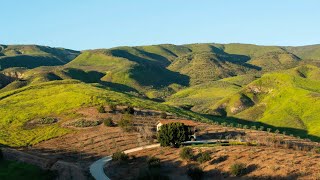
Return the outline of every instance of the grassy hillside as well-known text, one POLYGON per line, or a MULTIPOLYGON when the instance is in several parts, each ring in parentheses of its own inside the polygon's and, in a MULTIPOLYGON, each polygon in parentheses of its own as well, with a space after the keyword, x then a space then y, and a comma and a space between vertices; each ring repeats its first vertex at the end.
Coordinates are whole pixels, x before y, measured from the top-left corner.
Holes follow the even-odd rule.
POLYGON ((178 58, 168 67, 170 70, 179 72, 190 77, 190 84, 193 85, 200 84, 205 82, 212 81, 228 77, 239 75, 256 71, 257 69, 246 64, 231 61, 230 59, 233 57, 223 56, 213 53, 205 52, 200 53, 192 53, 178 58))
POLYGON ((218 79, 259 71, 270 71, 291 68, 297 66, 300 61, 306 57, 293 54, 296 52, 300 55, 301 53, 288 48, 276 46, 262 46, 247 44, 216 44, 212 43, 209 44, 170 45, 170 44, 146 46, 126 47, 118 47, 109 49, 105 49, 85 51, 66 66, 70 67, 98 71, 106 74, 103 80, 111 82, 123 84, 143 91, 147 89, 161 89, 172 84, 179 84, 185 86, 194 85, 209 81, 214 81, 218 79))
POLYGON ((300 129, 307 130, 310 135, 320 136, 320 123, 318 113, 320 105, 320 88, 319 73, 320 69, 314 66, 303 66, 277 73, 264 74, 260 79, 254 81, 246 86, 238 92, 225 98, 210 108, 217 110, 216 111, 217 114, 223 110, 227 115, 250 120, 263 122, 274 126, 295 128, 300 129))
POLYGON ((223 98, 240 90, 241 87, 238 86, 231 83, 226 82, 222 81, 214 81, 216 82, 212 82, 206 83, 181 90, 166 99, 166 104, 177 106, 188 106, 192 107, 192 110, 198 112, 202 112, 206 111, 209 107, 214 105, 216 103, 223 98))
POLYGON ((285 47, 286 50, 294 54, 303 59, 307 59, 320 60, 320 45, 310 45, 308 46, 290 47, 285 47))
POLYGON ((2 44, 0 47, 0 66, 1 66, 0 70, 12 67, 21 67, 32 68, 42 66, 49 66, 62 65, 72 60, 79 55, 80 52, 61 48, 53 48, 44 46, 30 45, 11 45, 7 46, 2 44))
POLYGON ((104 81, 126 85, 144 92, 148 89, 160 89, 169 86, 173 84, 188 85, 189 81, 188 77, 175 72, 171 71, 166 68, 170 63, 169 57, 176 57, 177 55, 173 53, 174 49, 169 51, 163 48, 145 47, 133 48, 135 47, 122 47, 117 49, 87 51, 83 53, 67 65, 67 67, 77 68, 89 70, 93 70, 104 73, 106 75, 100 79, 104 81), (158 52, 158 51, 167 53, 162 56, 151 52, 158 52))
POLYGON ((70 130, 61 127, 61 122, 56 124, 37 127, 30 129, 24 128, 26 122, 42 117, 53 116, 61 118, 62 122, 66 118, 70 118, 74 117, 73 110, 83 107, 104 104, 131 105, 135 107, 165 111, 173 113, 182 116, 189 116, 201 119, 202 117, 198 116, 194 113, 175 108, 148 100, 141 99, 134 96, 114 91, 111 89, 104 89, 104 87, 90 85, 73 80, 62 80, 43 83, 39 83, 35 85, 28 86, 11 91, 0 93, 0 118, 0 144, 15 146, 23 146, 30 145, 58 136, 68 133, 70 130))
POLYGON ((296 47, 264 46, 245 44, 222 44, 208 43, 203 44, 173 45, 169 44, 129 47, 118 47, 107 49, 88 50, 81 52, 63 49, 32 45, 28 46, 12 46, 0 45, 0 65, 3 70, 0 74, 0 117, 2 117, 0 125, 0 133, 3 137, 0 143, 18 146, 31 144, 67 133, 59 124, 28 130, 23 128, 24 123, 32 119, 50 115, 69 116, 71 111, 80 107, 96 105, 100 103, 118 103, 131 104, 142 107, 180 113, 185 116, 196 116, 192 112, 186 111, 166 105, 183 106, 193 107, 191 110, 202 113, 226 115, 247 120, 264 122, 276 126, 296 128, 308 131, 312 135, 320 136, 318 129, 320 123, 316 114, 318 99, 319 68, 307 64, 320 65, 319 45, 296 47), (146 97, 160 101, 167 101, 162 104, 152 101, 139 98, 146 97), (26 68, 9 68, 21 66, 26 68))

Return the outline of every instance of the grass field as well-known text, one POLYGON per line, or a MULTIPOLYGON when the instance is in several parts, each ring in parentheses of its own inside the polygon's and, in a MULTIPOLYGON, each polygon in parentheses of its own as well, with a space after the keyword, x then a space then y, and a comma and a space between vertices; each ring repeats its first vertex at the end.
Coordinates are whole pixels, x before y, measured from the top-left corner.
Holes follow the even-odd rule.
POLYGON ((258 121, 278 127, 294 128, 307 131, 311 135, 320 136, 318 115, 319 91, 319 82, 320 72, 318 67, 306 65, 297 67, 288 71, 280 70, 312 62, 320 62, 319 46, 288 47, 268 46, 261 46, 246 44, 221 44, 210 43, 204 44, 173 45, 169 44, 131 47, 117 47, 109 49, 88 50, 80 52, 64 49, 33 45, 27 46, 12 46, 0 45, 0 69, 9 68, 2 71, 0 84, 8 85, 0 89, 0 143, 13 146, 23 146, 32 145, 42 141, 68 133, 70 130, 61 127, 61 122, 67 118, 73 118, 73 111, 82 107, 95 106, 99 104, 128 104, 138 107, 170 112, 185 117, 208 120, 199 114, 171 106, 194 106, 191 110, 201 113, 215 114, 217 109, 224 109, 231 119, 223 117, 214 117, 210 119, 231 122, 233 117, 240 119, 252 121, 258 121), (29 129, 24 128, 25 123, 44 116, 56 116, 62 119, 58 123, 29 129), (18 72, 22 76, 13 80, 7 77, 18 72), (34 69, 7 67, 20 66, 34 69), (157 100, 159 102, 151 101, 146 98, 157 100), (263 86, 263 93, 258 89, 263 86))
POLYGON ((1 119, 0 124, 0 143, 5 145, 16 146, 23 146, 32 145, 45 140, 68 133, 70 130, 60 127, 60 123, 28 129, 24 128, 25 123, 31 120, 38 118, 50 116, 56 116, 62 120, 66 118, 74 118, 74 110, 81 108, 81 107, 94 106, 101 104, 129 105, 145 109, 151 109, 169 112, 179 116, 192 117, 199 119, 206 119, 194 113, 162 104, 123 93, 121 93, 101 87, 83 83, 73 80, 63 80, 61 81, 53 81, 24 87, 16 90, 5 92, 0 94, 0 115, 1 119))
POLYGON ((244 119, 258 121, 279 127, 287 127, 307 130, 310 135, 320 136, 320 124, 318 120, 319 118, 317 111, 319 111, 320 103, 319 105, 320 82, 315 74, 319 74, 319 68, 312 66, 304 66, 286 71, 275 73, 265 74, 259 79, 254 81, 242 89, 237 93, 225 98, 211 108, 224 107, 228 115, 229 115, 244 119), (305 70, 304 74, 302 74, 301 70, 305 70))

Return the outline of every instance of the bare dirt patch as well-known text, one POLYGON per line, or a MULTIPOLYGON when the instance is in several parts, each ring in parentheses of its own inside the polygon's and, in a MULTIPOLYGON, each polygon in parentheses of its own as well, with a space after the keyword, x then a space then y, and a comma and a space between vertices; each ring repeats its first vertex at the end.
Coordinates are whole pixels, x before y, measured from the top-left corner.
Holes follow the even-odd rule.
POLYGON ((319 154, 310 154, 306 152, 273 148, 269 147, 234 146, 220 147, 192 148, 195 154, 206 151, 210 151, 211 160, 202 164, 195 161, 189 161, 181 160, 179 153, 180 149, 170 148, 159 148, 144 150, 130 154, 132 156, 136 157, 127 163, 110 162, 106 167, 106 174, 112 179, 130 179, 137 176, 147 168, 147 159, 153 156, 161 159, 161 173, 166 175, 171 179, 188 179, 187 170, 189 168, 196 165, 204 169, 204 179, 210 179, 214 178, 219 179, 236 179, 239 177, 234 177, 229 173, 230 169, 230 166, 236 162, 245 164, 247 168, 247 172, 240 179, 316 179, 320 172, 319 154))

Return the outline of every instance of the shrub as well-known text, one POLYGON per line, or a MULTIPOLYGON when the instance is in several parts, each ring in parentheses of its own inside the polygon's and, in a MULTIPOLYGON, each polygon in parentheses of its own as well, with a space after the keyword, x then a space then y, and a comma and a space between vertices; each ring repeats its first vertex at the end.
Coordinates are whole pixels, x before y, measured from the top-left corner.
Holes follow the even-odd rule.
POLYGON ((270 133, 271 132, 271 128, 267 128, 267 132, 270 133))
POLYGON ((133 107, 131 106, 127 106, 129 107, 124 108, 122 112, 125 114, 131 114, 131 115, 135 113, 133 112, 135 112, 133 107))
POLYGON ((114 126, 114 123, 111 117, 108 118, 104 120, 103 121, 104 125, 108 127, 110 127, 114 126))
POLYGON ((230 167, 230 173, 234 176, 240 176, 245 174, 246 169, 246 165, 242 163, 234 163, 236 164, 232 164, 230 167))
POLYGON ((112 160, 117 161, 122 161, 123 162, 128 160, 129 158, 129 156, 123 152, 118 151, 114 153, 113 152, 112 159, 112 160))
POLYGON ((158 141, 160 142, 161 146, 171 146, 178 147, 180 146, 182 142, 189 140, 189 137, 188 137, 190 133, 188 128, 183 123, 175 122, 176 123, 171 123, 163 125, 161 127, 158 133, 158 141))
POLYGON ((194 155, 192 149, 189 147, 183 147, 180 152, 179 154, 181 159, 190 160, 194 157, 194 155))
POLYGON ((160 167, 160 159, 156 157, 152 156, 152 157, 148 159, 147 164, 148 164, 148 168, 156 168, 160 167))
POLYGON ((69 125, 76 127, 90 127, 99 125, 102 123, 99 121, 92 121, 81 119, 83 120, 79 120, 71 123, 69 125))
POLYGON ((162 119, 166 119, 167 117, 167 113, 166 112, 162 112, 160 115, 160 116, 162 119))
POLYGON ((199 163, 203 163, 211 160, 211 158, 210 153, 206 151, 206 152, 198 154, 200 155, 197 159, 197 160, 199 163))
POLYGON ((189 168, 187 171, 187 175, 193 180, 198 180, 202 179, 204 173, 202 169, 198 167, 191 167, 193 168, 189 168))
POLYGON ((103 105, 100 105, 100 107, 99 105, 97 109, 99 113, 106 113, 105 109, 103 105))
POLYGON ((118 124, 124 131, 128 132, 132 130, 133 130, 133 125, 132 118, 133 118, 131 114, 126 114, 125 115, 124 114, 118 123, 118 124))
POLYGON ((51 117, 44 117, 38 120, 39 125, 40 124, 52 124, 58 121, 56 120, 58 119, 51 117))
POLYGON ((109 108, 111 112, 113 112, 117 110, 117 105, 113 104, 109 105, 109 108))

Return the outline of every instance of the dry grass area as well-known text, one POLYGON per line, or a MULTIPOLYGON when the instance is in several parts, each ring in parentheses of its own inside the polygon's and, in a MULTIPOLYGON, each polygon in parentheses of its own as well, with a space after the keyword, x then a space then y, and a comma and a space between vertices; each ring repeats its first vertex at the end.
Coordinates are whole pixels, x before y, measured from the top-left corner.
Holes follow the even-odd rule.
POLYGON ((150 149, 136 152, 129 155, 136 157, 127 163, 123 163, 113 162, 108 164, 106 168, 106 174, 112 179, 130 179, 138 176, 138 174, 148 167, 147 164, 147 158, 154 156, 161 159, 160 173, 167 175, 171 179, 188 179, 187 173, 187 169, 193 166, 200 166, 204 171, 204 179, 289 179, 315 179, 320 178, 320 155, 315 153, 292 150, 267 147, 251 146, 239 146, 228 146, 206 147, 192 147, 195 155, 201 151, 210 151, 211 160, 202 164, 200 164, 193 160, 189 161, 183 160, 179 157, 179 151, 182 149, 159 147, 161 148, 150 149), (236 162, 246 164, 247 170, 243 176, 239 177, 235 177, 230 174, 230 166, 236 162))
MULTIPOLYGON (((64 136, 55 138, 47 141, 42 142, 32 147, 23 149, 24 151, 41 156, 53 159, 63 159, 64 161, 75 162, 84 166, 89 164, 96 159, 110 155, 117 151, 121 151, 153 143, 151 140, 146 138, 146 133, 134 131, 132 132, 125 132, 119 127, 106 127, 103 123, 97 126, 91 127, 83 127, 85 128, 68 126, 69 123, 75 121, 71 119, 64 122, 64 126, 75 131, 64 136)), ((124 114, 118 113, 98 113, 97 109, 93 107, 93 108, 80 109, 77 113, 81 115, 80 117, 90 120, 99 120, 111 117, 116 124, 124 114)), ((143 131, 146 126, 149 130, 154 127, 159 118, 157 116, 135 115, 134 117, 133 124, 138 130, 143 131)))
MULTIPOLYGON (((133 116, 133 123, 137 130, 132 132, 125 132, 119 127, 106 127, 103 123, 97 126, 91 127, 73 127, 66 125, 77 119, 70 119, 63 122, 64 126, 73 130, 73 132, 69 134, 46 141, 40 143, 32 147, 23 149, 23 150, 36 155, 56 160, 60 159, 77 164, 85 169, 96 159, 113 154, 114 152, 127 150, 141 146, 154 143, 153 139, 145 135, 148 134, 156 135, 154 131, 157 121, 161 119, 158 112, 152 111, 141 110, 133 116)), ((315 146, 320 144, 300 139, 298 139, 280 134, 269 133, 262 131, 240 129, 228 127, 224 127, 217 125, 210 125, 202 123, 198 123, 198 134, 200 139, 210 139, 241 138, 251 142, 259 143, 265 145, 262 147, 220 147, 215 148, 213 155, 219 156, 223 156, 223 151, 227 154, 234 152, 240 157, 239 160, 245 159, 249 155, 253 157, 257 156, 260 161, 266 161, 265 165, 257 161, 260 169, 263 165, 277 170, 277 163, 269 164, 269 158, 274 161, 273 157, 279 157, 284 158, 286 163, 282 166, 287 166, 289 162, 296 163, 296 159, 293 154, 300 154, 306 153, 306 150, 296 144, 315 146), (283 142, 294 142, 297 147, 291 145, 290 150, 285 148, 283 142), (274 150, 275 156, 266 154, 273 153, 274 150), (260 151, 263 152, 264 156, 260 156, 260 151), (297 148, 301 151, 292 151, 297 148), (285 154, 289 152, 285 157, 281 153, 285 154), (237 151, 243 151, 243 153, 238 153, 237 151), (265 142, 273 142, 269 144, 265 142)), ((76 118, 83 118, 89 120, 101 120, 110 117, 116 124, 122 118, 123 114, 119 112, 109 113, 98 113, 97 107, 79 109, 76 113, 76 118)), ((142 156, 153 155, 153 153, 158 156, 164 151, 163 162, 168 162, 168 167, 187 166, 186 162, 181 162, 177 157, 177 150, 168 148, 153 151, 140 152, 142 156)), ((223 177, 227 171, 227 166, 228 160, 234 161, 228 157, 227 163, 209 165, 207 166, 212 169, 222 166, 220 170, 223 177)), ((310 160, 316 157, 308 156, 309 159, 300 158, 301 163, 308 163, 313 166, 310 160)), ((281 176, 294 170, 289 169, 285 171, 287 167, 283 167, 281 176)), ((128 169, 122 168, 124 172, 132 170, 128 169)), ((185 170, 181 168, 182 175, 185 170)), ((270 172, 265 169, 262 171, 270 172)), ((253 171, 250 175, 254 175, 253 171)), ((297 157, 303 156, 299 155, 297 157)))

